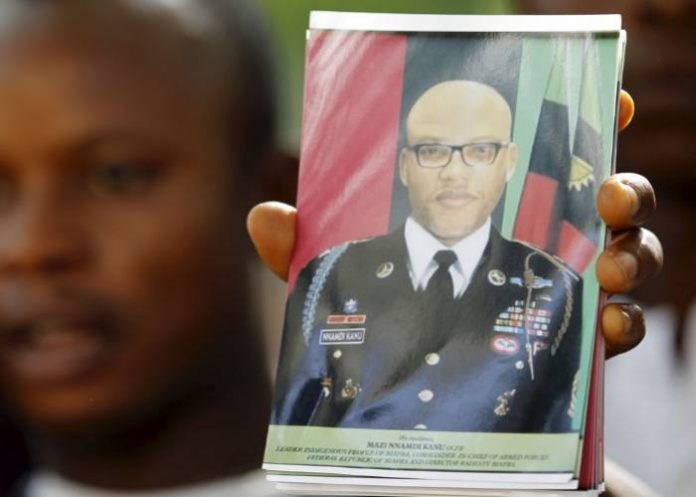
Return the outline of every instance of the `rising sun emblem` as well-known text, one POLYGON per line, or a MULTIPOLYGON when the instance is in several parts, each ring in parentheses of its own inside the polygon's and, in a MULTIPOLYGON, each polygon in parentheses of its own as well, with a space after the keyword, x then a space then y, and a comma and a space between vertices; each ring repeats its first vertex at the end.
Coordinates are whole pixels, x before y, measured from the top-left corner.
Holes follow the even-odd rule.
POLYGON ((588 187, 595 179, 592 166, 582 159, 574 155, 572 158, 570 176, 568 184, 568 190, 574 189, 577 191, 581 191, 584 187, 588 187))

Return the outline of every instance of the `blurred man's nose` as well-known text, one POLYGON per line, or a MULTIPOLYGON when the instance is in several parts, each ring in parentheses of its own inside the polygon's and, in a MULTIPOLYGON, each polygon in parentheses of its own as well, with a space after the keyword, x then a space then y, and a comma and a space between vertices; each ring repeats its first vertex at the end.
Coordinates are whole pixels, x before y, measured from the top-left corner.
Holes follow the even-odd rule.
POLYGON ((0 218, 0 275, 6 275, 64 273, 75 269, 83 263, 87 256, 86 244, 80 228, 79 215, 64 197, 49 188, 43 187, 19 194, 16 200, 0 218))

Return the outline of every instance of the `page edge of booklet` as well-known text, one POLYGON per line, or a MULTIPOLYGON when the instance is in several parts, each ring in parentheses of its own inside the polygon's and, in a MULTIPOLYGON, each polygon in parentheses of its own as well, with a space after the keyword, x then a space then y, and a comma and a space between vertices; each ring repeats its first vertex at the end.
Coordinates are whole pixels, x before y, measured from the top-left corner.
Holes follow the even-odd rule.
POLYGON ((621 14, 565 15, 456 15, 387 13, 345 12, 316 10, 309 13, 309 30, 383 31, 388 32, 559 32, 619 32, 622 27, 621 14))

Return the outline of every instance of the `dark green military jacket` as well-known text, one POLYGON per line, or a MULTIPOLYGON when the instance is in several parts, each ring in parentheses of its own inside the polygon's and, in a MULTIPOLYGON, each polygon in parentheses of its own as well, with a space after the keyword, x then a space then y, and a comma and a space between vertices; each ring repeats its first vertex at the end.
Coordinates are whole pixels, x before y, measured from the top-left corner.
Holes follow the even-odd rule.
POLYGON ((571 431, 581 340, 581 279, 553 257, 520 243, 506 240, 493 230, 480 262, 464 294, 456 302, 444 326, 439 307, 426 303, 422 292, 414 291, 408 272, 406 245, 402 228, 386 236, 340 245, 314 259, 301 272, 288 303, 272 422, 276 424, 392 429, 418 429, 484 432, 564 432, 571 431))

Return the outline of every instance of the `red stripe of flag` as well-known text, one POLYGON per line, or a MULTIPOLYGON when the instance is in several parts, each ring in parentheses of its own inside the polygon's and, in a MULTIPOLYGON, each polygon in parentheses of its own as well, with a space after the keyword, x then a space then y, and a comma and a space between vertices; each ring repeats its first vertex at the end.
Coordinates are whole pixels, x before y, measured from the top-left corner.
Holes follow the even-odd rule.
POLYGON ((575 271, 580 274, 585 270, 591 261, 596 251, 596 247, 593 241, 587 237, 583 231, 581 231, 569 222, 563 221, 561 225, 557 254, 563 261, 575 271))
POLYGON ((551 216, 558 186, 557 181, 548 176, 532 172, 528 172, 524 189, 520 203, 513 236, 517 240, 524 241, 543 249, 547 246, 551 216))
POLYGON ((398 34, 331 31, 311 34, 308 42, 300 172, 298 195, 297 243, 291 266, 288 291, 292 290, 298 271, 324 250, 344 242, 384 234, 388 231, 397 148, 407 36, 398 34))

